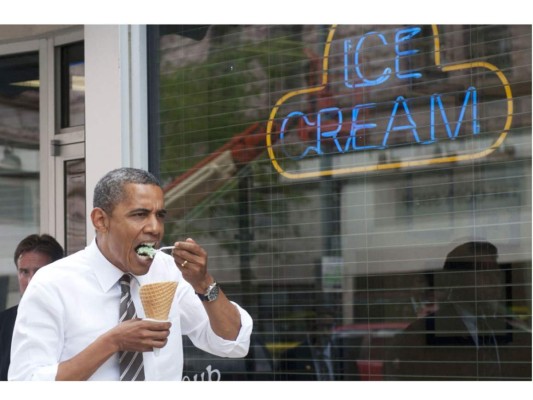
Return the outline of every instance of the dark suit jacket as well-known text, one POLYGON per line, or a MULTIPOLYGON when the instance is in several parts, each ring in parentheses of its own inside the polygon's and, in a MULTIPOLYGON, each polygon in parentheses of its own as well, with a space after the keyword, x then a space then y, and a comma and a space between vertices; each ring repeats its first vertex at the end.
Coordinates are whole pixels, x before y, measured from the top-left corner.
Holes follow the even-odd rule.
POLYGON ((8 370, 10 363, 10 355, 13 331, 18 309, 18 305, 7 309, 0 313, 0 381, 7 381, 8 370))
MULTIPOLYGON (((498 334, 496 344, 487 340, 487 335, 482 335, 478 341, 481 345, 477 346, 461 317, 448 307, 444 307, 436 313, 415 321, 396 337, 386 357, 385 378, 391 380, 506 380, 531 379, 531 334, 525 331, 514 330, 508 326, 510 334, 498 334)), ((503 323, 495 321, 500 328, 503 323)))

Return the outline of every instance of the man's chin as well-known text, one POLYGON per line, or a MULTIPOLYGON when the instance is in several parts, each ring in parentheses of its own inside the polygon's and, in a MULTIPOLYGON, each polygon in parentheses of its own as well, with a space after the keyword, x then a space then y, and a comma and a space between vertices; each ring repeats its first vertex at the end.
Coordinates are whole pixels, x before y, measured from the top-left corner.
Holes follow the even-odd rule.
POLYGON ((139 261, 135 264, 137 265, 130 265, 129 272, 133 274, 138 276, 147 274, 150 268, 153 261, 152 259, 147 259, 149 260, 145 260, 139 261))

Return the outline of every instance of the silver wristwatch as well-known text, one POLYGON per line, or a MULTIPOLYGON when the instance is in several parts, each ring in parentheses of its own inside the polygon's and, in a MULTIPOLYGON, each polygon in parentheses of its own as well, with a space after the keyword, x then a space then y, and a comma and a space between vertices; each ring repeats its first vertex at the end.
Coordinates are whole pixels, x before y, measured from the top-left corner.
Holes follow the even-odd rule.
POLYGON ((211 302, 217 299, 219 294, 219 287, 216 281, 209 285, 204 295, 196 292, 197 296, 199 297, 201 301, 211 302))

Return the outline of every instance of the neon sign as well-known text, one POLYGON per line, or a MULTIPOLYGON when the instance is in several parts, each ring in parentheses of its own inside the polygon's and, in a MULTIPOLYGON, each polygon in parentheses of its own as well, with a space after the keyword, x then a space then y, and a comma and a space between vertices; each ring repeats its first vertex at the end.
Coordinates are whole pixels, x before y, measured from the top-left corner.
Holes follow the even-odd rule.
POLYGON ((474 61, 442 65, 439 33, 436 26, 432 26, 431 51, 421 49, 423 43, 422 28, 417 26, 397 29, 389 32, 372 31, 357 37, 346 35, 343 39, 333 40, 339 28, 335 25, 330 28, 324 51, 320 84, 287 93, 278 100, 271 112, 267 127, 267 150, 274 168, 288 179, 303 179, 312 177, 355 173, 478 159, 491 153, 503 143, 512 123, 513 101, 509 83, 503 72, 493 65, 484 61, 474 61), (316 164, 313 168, 303 171, 294 165, 302 161, 319 158, 327 154, 332 155, 350 156, 349 161, 324 168, 316 164), (390 160, 369 161, 371 151, 387 150, 394 155, 403 150, 402 156, 390 160), (451 79, 453 90, 443 93, 438 91, 444 74, 451 79), (491 79, 491 88, 498 87, 497 95, 491 92, 491 103, 487 105, 487 85, 483 80, 491 79), (448 146, 454 141, 456 145, 448 152, 429 150, 432 144, 448 146), (372 64, 371 57, 379 53, 381 62, 372 64), (314 109, 302 109, 309 103, 318 104, 314 109), (479 146, 471 146, 472 139, 477 139, 479 146), (431 73, 441 75, 430 78, 431 73), (374 96, 377 101, 367 101, 374 96), (415 95, 408 98, 406 92, 415 95), (406 157, 405 148, 410 148, 406 157), (337 51, 331 52, 335 44, 337 51), (315 101, 301 101, 307 98, 315 101))

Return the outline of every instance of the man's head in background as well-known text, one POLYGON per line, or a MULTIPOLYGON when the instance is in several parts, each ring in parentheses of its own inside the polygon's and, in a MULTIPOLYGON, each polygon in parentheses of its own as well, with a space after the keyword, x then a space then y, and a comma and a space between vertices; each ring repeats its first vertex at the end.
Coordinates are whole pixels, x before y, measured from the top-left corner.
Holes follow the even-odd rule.
POLYGON ((447 255, 440 278, 440 287, 448 291, 447 301, 456 303, 476 314, 494 314, 498 305, 505 300, 505 276, 498 263, 498 251, 494 245, 485 241, 470 241, 456 247, 447 255))
POLYGON ((51 236, 47 234, 37 235, 39 234, 31 234, 23 239, 16 248, 14 254, 14 260, 18 273, 19 288, 21 295, 23 294, 34 275, 40 268, 57 260, 64 256, 64 251, 61 245, 51 236))

